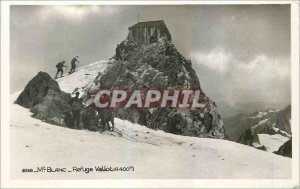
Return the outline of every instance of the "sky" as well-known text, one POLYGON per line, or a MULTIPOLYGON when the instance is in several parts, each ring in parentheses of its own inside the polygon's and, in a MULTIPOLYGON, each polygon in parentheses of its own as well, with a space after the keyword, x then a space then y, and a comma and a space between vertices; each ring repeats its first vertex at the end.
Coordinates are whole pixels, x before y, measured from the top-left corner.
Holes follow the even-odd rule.
POLYGON ((290 69, 291 65, 290 48, 291 39, 290 6, 286 5, 145 5, 128 6, 122 5, 98 6, 94 5, 86 6, 21 6, 17 5, 10 8, 10 43, 11 93, 22 90, 30 80, 40 71, 45 71, 54 77, 56 70, 55 65, 62 60, 66 60, 69 70, 71 59, 78 54, 81 66, 100 60, 107 60, 114 55, 116 45, 126 38, 129 27, 139 21, 164 20, 172 36, 172 40, 179 52, 192 61, 192 65, 198 75, 202 88, 208 96, 216 101, 235 102, 252 102, 263 101, 267 103, 291 103, 291 78, 290 69))

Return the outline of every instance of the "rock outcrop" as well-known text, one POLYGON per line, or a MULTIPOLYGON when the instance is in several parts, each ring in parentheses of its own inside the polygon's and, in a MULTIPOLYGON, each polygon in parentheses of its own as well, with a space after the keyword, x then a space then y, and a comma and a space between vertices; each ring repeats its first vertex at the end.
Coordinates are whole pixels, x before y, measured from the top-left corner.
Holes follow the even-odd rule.
POLYGON ((67 126, 68 121, 65 120, 67 116, 64 114, 70 111, 70 105, 67 103, 71 100, 71 95, 60 90, 59 86, 57 82, 51 78, 49 74, 45 72, 39 72, 26 86, 25 88, 16 100, 15 103, 20 105, 26 108, 29 108, 33 114, 32 116, 45 122, 57 125, 63 126, 67 126))
POLYGON ((286 106, 283 110, 282 110, 278 112, 276 123, 277 127, 278 128, 283 131, 287 132, 288 134, 292 134, 291 123, 290 125, 291 113, 291 105, 286 106))
POLYGON ((284 143, 278 150, 279 151, 274 152, 275 154, 280 155, 287 157, 293 158, 292 157, 292 137, 291 139, 284 143))
POLYGON ((148 89, 188 89, 201 90, 206 108, 200 108, 196 110, 177 111, 177 108, 164 108, 158 107, 151 109, 140 108, 133 109, 119 108, 115 110, 115 116, 132 122, 141 124, 154 129, 160 129, 175 134, 202 137, 224 138, 225 134, 222 120, 216 104, 208 97, 205 94, 201 88, 199 80, 192 66, 191 61, 182 56, 177 50, 174 44, 170 41, 163 39, 149 45, 138 45, 132 42, 126 40, 120 44, 121 60, 115 61, 105 70, 103 76, 98 79, 99 87, 107 89, 119 88, 132 90, 137 89, 143 90, 148 89))

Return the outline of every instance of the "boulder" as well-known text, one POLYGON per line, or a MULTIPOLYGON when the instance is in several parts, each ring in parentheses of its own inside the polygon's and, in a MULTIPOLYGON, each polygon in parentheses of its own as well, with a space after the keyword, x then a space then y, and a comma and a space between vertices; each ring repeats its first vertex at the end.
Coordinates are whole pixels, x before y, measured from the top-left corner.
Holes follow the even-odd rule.
POLYGON ((15 103, 29 109, 38 104, 42 102, 43 98, 47 95, 52 94, 50 95, 55 94, 61 92, 61 91, 57 82, 51 78, 51 77, 48 73, 44 72, 39 72, 26 86, 25 88, 15 101, 15 103))
POLYGON ((71 108, 68 102, 71 100, 71 95, 60 90, 59 86, 57 82, 51 78, 49 74, 45 72, 39 72, 26 86, 15 102, 15 103, 20 105, 26 108, 29 108, 33 114, 32 116, 45 122, 57 125, 64 126, 68 126, 68 123, 70 123, 70 117, 68 120, 68 113, 71 109, 71 108))

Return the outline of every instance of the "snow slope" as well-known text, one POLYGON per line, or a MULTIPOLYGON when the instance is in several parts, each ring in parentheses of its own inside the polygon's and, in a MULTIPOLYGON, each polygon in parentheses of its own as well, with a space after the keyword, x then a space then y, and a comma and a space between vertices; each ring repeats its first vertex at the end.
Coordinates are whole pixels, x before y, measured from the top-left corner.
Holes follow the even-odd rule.
POLYGON ((290 139, 290 138, 283 136, 279 134, 272 135, 266 134, 258 134, 258 139, 259 137, 260 144, 265 146, 269 152, 273 152, 278 150, 280 146, 281 146, 290 139))
POLYGON ((79 92, 83 91, 86 87, 87 88, 94 84, 93 83, 94 79, 97 77, 98 73, 99 72, 103 73, 104 72, 106 67, 112 62, 110 61, 102 60, 104 61, 100 61, 89 64, 79 68, 75 72, 71 74, 67 74, 63 77, 56 80, 59 84, 61 89, 66 92, 69 93, 73 93, 75 88, 79 88, 79 92))
MULTIPOLYGON (((255 149, 251 147, 233 142, 222 140, 180 136, 152 130, 142 126, 118 119, 115 119, 117 130, 121 132, 122 136, 116 133, 105 132, 101 134, 97 132, 92 132, 84 130, 74 130, 52 125, 30 117, 31 113, 26 109, 15 104, 11 103, 11 115, 12 117, 10 125, 11 155, 11 174, 12 178, 32 178, 37 179, 42 178, 46 179, 79 178, 93 179, 108 178, 128 179, 133 178, 169 179, 174 178, 198 179, 211 178, 235 179, 244 178, 262 178, 266 179, 285 178, 291 178, 291 159, 255 149), (92 172, 88 174, 81 172, 53 173, 21 173, 22 168, 35 168, 49 165, 53 168, 66 168, 71 171, 74 166, 94 167, 103 165, 115 167, 116 166, 134 166, 134 172, 92 172)), ((14 100, 17 95, 13 95, 11 99, 14 100)))
MULTIPOLYGON (((286 136, 281 136, 283 135, 277 134, 273 135, 267 134, 258 134, 258 138, 259 144, 256 143, 255 146, 258 147, 263 145, 264 146, 267 148, 267 151, 273 153, 273 152, 278 150, 280 146, 281 146, 291 138, 287 136, 291 136, 282 130, 281 132, 286 134, 286 136)), ((259 123, 251 128, 254 133, 259 133, 258 129, 259 130, 261 130, 264 128, 264 124, 271 119, 269 118, 257 122, 259 123)), ((276 131, 280 130, 279 129, 274 127, 272 128, 276 131)))

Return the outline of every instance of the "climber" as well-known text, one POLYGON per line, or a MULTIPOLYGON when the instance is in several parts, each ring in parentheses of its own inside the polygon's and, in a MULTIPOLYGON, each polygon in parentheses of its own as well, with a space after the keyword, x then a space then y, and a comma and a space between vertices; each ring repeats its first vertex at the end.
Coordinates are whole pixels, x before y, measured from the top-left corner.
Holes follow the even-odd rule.
POLYGON ((116 48, 116 59, 117 61, 122 60, 121 53, 121 48, 120 50, 121 47, 119 43, 116 48))
POLYGON ((76 129, 79 129, 80 127, 80 113, 83 107, 82 99, 80 98, 79 97, 80 93, 79 92, 75 92, 76 96, 75 97, 71 99, 69 103, 71 104, 72 108, 72 121, 74 125, 73 127, 76 129))
POLYGON ((56 79, 58 74, 60 73, 58 72, 61 72, 61 76, 59 77, 62 77, 63 73, 63 67, 68 67, 64 65, 65 61, 63 60, 64 61, 60 62, 56 65, 57 71, 55 78, 56 79))
POLYGON ((84 108, 82 113, 81 120, 81 121, 83 124, 84 129, 87 129, 92 131, 96 131, 99 129, 96 126, 96 113, 94 109, 90 106, 89 106, 85 108, 84 108))
POLYGON ((80 58, 78 56, 77 56, 73 58, 71 62, 71 69, 69 73, 70 74, 74 72, 75 72, 76 66, 76 62, 80 63, 79 62, 78 58, 80 58))
POLYGON ((64 121, 65 125, 69 128, 72 128, 74 124, 73 121, 72 117, 72 113, 69 111, 65 111, 63 112, 64 116, 64 121))
POLYGON ((112 110, 111 109, 103 108, 99 108, 97 109, 98 115, 101 121, 100 122, 103 130, 109 129, 110 131, 114 131, 114 115, 112 110), (110 121, 112 126, 109 125, 109 123, 110 121))

